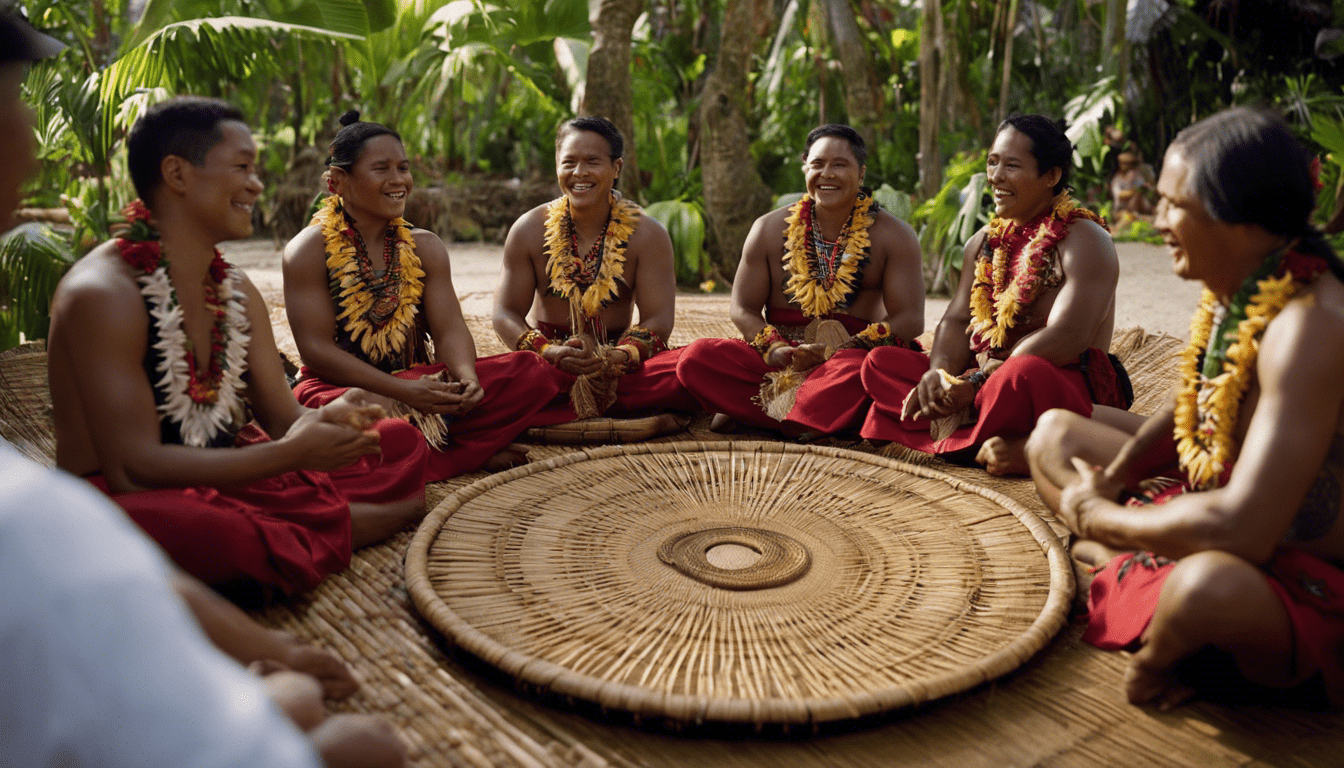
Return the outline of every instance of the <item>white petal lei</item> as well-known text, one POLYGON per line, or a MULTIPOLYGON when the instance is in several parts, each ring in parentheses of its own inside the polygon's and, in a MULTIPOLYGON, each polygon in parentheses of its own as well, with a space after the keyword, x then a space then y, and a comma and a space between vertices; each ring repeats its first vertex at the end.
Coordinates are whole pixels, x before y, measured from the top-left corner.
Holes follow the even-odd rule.
POLYGON ((247 367, 247 350, 250 329, 242 294, 234 288, 240 277, 236 267, 229 266, 220 287, 220 299, 224 302, 226 326, 225 357, 217 398, 214 403, 200 404, 193 401, 189 393, 191 374, 186 355, 187 338, 183 325, 183 313, 164 265, 152 272, 138 277, 142 293, 150 302, 150 314, 157 330, 154 348, 162 355, 157 370, 161 375, 154 386, 166 395, 158 410, 161 416, 179 424, 183 444, 203 448, 215 436, 241 422, 244 413, 242 377, 247 367))

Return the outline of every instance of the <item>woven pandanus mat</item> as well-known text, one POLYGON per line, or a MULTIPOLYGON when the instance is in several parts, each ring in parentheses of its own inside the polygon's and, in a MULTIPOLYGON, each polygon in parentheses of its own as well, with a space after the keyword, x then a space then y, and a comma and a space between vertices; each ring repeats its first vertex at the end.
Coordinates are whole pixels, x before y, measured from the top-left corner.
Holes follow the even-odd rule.
POLYGON ((760 442, 683 442, 597 448, 548 459, 482 479, 446 498, 422 523, 407 553, 406 584, 418 609, 430 623, 467 650, 529 684, 607 707, 682 722, 811 723, 846 719, 903 707, 957 693, 1011 671, 1044 646, 1064 624, 1073 589, 1073 575, 1056 536, 1033 513, 1004 496, 931 469, 837 448, 760 442))

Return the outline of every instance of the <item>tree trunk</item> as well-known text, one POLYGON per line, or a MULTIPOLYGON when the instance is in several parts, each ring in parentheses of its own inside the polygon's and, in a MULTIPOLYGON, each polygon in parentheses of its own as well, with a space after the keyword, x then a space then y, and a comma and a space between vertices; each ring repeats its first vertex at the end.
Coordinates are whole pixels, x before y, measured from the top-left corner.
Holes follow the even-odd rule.
POLYGON ((632 105, 631 46, 632 29, 643 8, 643 0, 601 0, 591 4, 590 22, 594 42, 590 51, 581 111, 586 115, 605 116, 617 126, 625 141, 624 162, 619 187, 627 197, 637 200, 642 186, 637 159, 632 105))
POLYGON ((1003 58, 1002 75, 996 124, 1000 124, 1007 116, 1009 112, 1009 89, 1011 77, 1015 32, 1019 15, 1019 0, 1011 0, 1010 7, 1005 27, 1005 40, 1003 48, 1003 58))
POLYGON ((845 101, 849 124, 858 131, 869 148, 874 152, 877 135, 884 133, 880 95, 876 87, 876 76, 872 67, 872 57, 868 52, 864 36, 858 25, 853 6, 849 0, 826 0, 832 41, 841 61, 844 77, 845 101))
POLYGON ((760 0, 725 0, 721 37, 714 69, 707 79, 702 93, 699 115, 704 196, 710 227, 710 254, 726 275, 734 274, 747 233, 756 218, 770 210, 774 194, 760 177, 751 154, 746 118, 747 108, 747 73, 759 39, 755 33, 753 21, 772 14, 771 5, 760 0))
POLYGON ((942 167, 939 143, 940 116, 942 112, 939 95, 940 88, 938 38, 941 13, 941 0, 923 0, 923 13, 920 34, 920 51, 919 64, 920 86, 919 165, 920 195, 921 199, 929 199, 936 195, 942 184, 942 167))

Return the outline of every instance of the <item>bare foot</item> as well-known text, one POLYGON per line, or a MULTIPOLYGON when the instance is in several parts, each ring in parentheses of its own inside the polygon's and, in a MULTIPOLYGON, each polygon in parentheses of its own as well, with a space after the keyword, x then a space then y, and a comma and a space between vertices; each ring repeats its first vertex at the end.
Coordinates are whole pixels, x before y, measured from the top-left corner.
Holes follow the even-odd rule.
POLYGON ((1030 469, 1025 451, 1026 437, 1009 439, 995 436, 986 440, 976 454, 975 461, 984 466, 988 473, 995 476, 1014 475, 1030 476, 1030 469))
POLYGON ((397 533, 405 527, 422 519, 426 514, 424 495, 424 491, 400 501, 377 504, 365 502, 350 503, 352 548, 356 549, 379 542, 397 533))
POLYGON ((710 424, 710 430, 717 433, 733 433, 737 431, 738 425, 732 418, 725 414, 721 413, 715 413, 710 424))
POLYGON ((1195 695, 1195 690, 1178 682, 1169 669, 1163 670, 1152 669, 1141 664, 1137 655, 1125 672, 1124 685, 1127 697, 1130 703, 1135 704, 1153 703, 1160 711, 1167 711, 1191 699, 1195 695))
POLYGON ((507 469, 527 463, 529 451, 528 447, 520 444, 511 443, 489 458, 482 467, 485 471, 495 472, 507 469))

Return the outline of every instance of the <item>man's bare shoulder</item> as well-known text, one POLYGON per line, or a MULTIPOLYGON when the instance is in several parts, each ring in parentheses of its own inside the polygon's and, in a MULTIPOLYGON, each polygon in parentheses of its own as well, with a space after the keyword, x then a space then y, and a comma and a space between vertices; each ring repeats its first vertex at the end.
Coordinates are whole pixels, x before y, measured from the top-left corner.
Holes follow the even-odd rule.
POLYGON ((1061 254, 1065 256, 1072 254, 1082 255, 1092 259, 1104 259, 1118 263, 1118 258, 1111 234, 1097 223, 1086 219, 1079 219, 1071 224, 1067 233, 1059 244, 1061 254))
POLYGON ((652 247, 670 247, 671 240, 667 231, 660 221, 644 213, 639 218, 631 235, 629 243, 630 251, 636 255, 647 250, 652 247))
POLYGON ((791 212, 790 210, 791 206, 785 206, 769 212, 759 217, 753 227, 762 229, 767 233, 773 231, 777 231, 782 235, 788 218, 791 212))
POLYGON ((109 241, 96 247, 89 253, 75 262, 60 282, 53 305, 53 314, 71 301, 98 300, 114 300, 118 299, 140 301, 140 289, 135 277, 135 272, 120 255, 114 241, 109 241))
POLYGON ((325 239, 319 226, 315 225, 310 225, 304 228, 287 243, 283 251, 283 260, 289 262, 296 259, 305 261, 316 258, 320 255, 325 263, 325 239))
POLYGON ((1262 353, 1268 361, 1282 353, 1295 358, 1300 355, 1321 356, 1338 359, 1344 368, 1344 357, 1330 352, 1344 348, 1344 286, 1333 274, 1327 273, 1317 280, 1315 284, 1290 300, 1269 325, 1262 339, 1262 353))
POLYGON ((870 228, 870 241, 875 245, 882 243, 888 247, 903 250, 912 247, 918 252, 919 247, 917 234, 909 224, 886 211, 879 211, 874 218, 874 222, 870 228))
POLYGON ((446 245, 438 235, 431 231, 423 229, 415 228, 411 234, 415 244, 416 254, 420 259, 423 268, 429 273, 448 268, 450 263, 448 250, 446 245))
POLYGON ((536 206, 514 221, 507 234, 505 245, 506 256, 520 254, 527 255, 534 259, 540 258, 544 251, 545 221, 550 202, 536 206))

